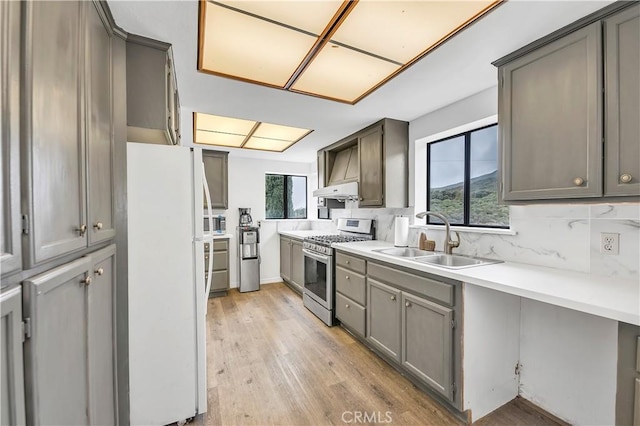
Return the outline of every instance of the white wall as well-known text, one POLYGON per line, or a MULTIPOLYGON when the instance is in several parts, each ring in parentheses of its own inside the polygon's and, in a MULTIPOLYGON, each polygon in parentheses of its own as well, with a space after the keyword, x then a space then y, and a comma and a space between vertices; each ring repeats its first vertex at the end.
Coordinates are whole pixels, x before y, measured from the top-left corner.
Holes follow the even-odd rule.
POLYGON ((265 220, 265 173, 276 173, 302 175, 307 176, 307 209, 308 217, 315 218, 317 214, 315 199, 311 197, 312 190, 316 187, 315 163, 300 163, 253 159, 237 157, 230 154, 228 166, 228 202, 229 208, 225 211, 214 211, 226 215, 227 232, 236 235, 230 242, 230 281, 231 287, 237 287, 237 230, 239 215, 238 209, 248 207, 252 209, 252 217, 255 225, 261 220, 260 241, 261 261, 260 276, 263 283, 280 281, 279 262, 279 241, 277 233, 277 221, 265 220))

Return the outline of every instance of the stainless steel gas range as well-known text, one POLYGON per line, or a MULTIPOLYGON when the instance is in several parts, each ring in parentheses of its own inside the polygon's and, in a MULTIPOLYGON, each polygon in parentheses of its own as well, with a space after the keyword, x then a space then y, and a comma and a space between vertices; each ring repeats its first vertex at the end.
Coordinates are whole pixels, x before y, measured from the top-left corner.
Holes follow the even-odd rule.
POLYGON ((335 268, 333 243, 374 240, 375 232, 375 221, 371 219, 359 219, 345 218, 338 220, 338 227, 339 235, 324 235, 305 238, 303 242, 304 264, 304 275, 303 302, 306 307, 329 326, 334 325, 334 297, 335 293, 334 282, 334 274, 335 268))

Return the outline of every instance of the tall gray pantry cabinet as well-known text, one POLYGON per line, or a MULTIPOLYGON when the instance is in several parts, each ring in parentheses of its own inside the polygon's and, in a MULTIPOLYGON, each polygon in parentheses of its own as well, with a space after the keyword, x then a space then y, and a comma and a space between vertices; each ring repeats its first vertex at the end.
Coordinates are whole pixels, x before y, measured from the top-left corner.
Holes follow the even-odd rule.
POLYGON ((114 87, 124 84, 113 80, 114 24, 106 4, 98 2, 0 2, 1 87, 0 110, 2 141, 2 244, 1 267, 2 345, 0 349, 2 364, 2 422, 13 424, 117 424, 115 365, 115 272, 116 268, 114 182, 114 87))

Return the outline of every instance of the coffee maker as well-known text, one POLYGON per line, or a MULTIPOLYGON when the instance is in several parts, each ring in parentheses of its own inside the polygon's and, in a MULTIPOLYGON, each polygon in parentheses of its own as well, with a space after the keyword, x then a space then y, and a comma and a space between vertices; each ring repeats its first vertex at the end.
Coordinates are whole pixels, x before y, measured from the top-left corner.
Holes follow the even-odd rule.
POLYGON ((251 226, 252 224, 251 209, 249 208, 239 208, 239 212, 240 216, 239 221, 239 226, 242 227, 251 226))

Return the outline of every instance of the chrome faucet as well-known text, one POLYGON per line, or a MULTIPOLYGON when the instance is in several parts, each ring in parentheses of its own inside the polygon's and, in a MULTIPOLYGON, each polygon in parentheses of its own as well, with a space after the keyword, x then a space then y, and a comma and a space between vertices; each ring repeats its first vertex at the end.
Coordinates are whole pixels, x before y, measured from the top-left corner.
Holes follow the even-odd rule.
POLYGON ((453 248, 459 247, 460 243, 460 238, 459 233, 455 230, 457 241, 452 241, 450 233, 450 225, 448 221, 445 216, 436 212, 426 211, 416 214, 416 218, 420 218, 421 219, 429 215, 437 217, 443 221, 445 225, 445 233, 444 252, 447 254, 452 254, 453 248))

